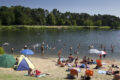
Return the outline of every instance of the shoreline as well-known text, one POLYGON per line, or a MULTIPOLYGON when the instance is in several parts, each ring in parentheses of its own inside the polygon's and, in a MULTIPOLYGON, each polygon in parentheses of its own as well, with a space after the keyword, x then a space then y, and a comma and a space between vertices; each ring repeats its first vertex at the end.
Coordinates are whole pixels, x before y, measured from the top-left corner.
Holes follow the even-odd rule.
MULTIPOLYGON (((111 30, 110 26, 51 26, 37 25, 8 25, 10 26, 4 25, 0 25, 0 30, 15 30, 28 29, 28 30, 31 29, 65 29, 66 31, 66 29, 70 30, 68 29, 72 30, 70 29, 75 30, 73 29, 86 30, 86 29, 90 30, 88 29, 93 30, 111 30)), ((119 27, 118 30, 120 29, 119 27)), ((117 29, 116 28, 116 30, 117 30, 117 29)))
MULTIPOLYGON (((46 59, 50 58, 51 60, 51 58, 55 59, 58 58, 57 52, 56 54, 45 54, 45 52, 43 56, 41 53, 36 53, 36 54, 28 56, 25 57, 30 57, 39 58, 46 59)), ((90 54, 85 55, 81 54, 83 55, 79 54, 80 55, 73 54, 74 57, 78 57, 79 59, 83 59, 84 56, 86 56, 93 59, 94 60, 99 59, 99 56, 95 54, 96 55, 88 55, 90 54)), ((102 60, 107 60, 120 61, 120 58, 111 57, 113 56, 111 55, 106 55, 106 58, 102 58, 102 60)), ((8 53, 11 55, 15 57, 22 55, 24 54, 16 53, 12 54, 8 53)), ((61 55, 61 57, 66 58, 70 55, 68 54, 64 54, 66 55, 61 55)))

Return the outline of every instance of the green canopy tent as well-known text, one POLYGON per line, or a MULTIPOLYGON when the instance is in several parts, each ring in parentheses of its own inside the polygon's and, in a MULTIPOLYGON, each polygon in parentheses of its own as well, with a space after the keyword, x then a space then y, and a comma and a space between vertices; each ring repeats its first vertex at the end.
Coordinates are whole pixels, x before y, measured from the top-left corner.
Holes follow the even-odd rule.
POLYGON ((16 61, 14 57, 10 55, 6 54, 2 54, 4 55, 0 56, 0 67, 8 68, 13 67, 16 61))
POLYGON ((5 52, 4 48, 2 47, 0 47, 0 54, 4 54, 5 52))

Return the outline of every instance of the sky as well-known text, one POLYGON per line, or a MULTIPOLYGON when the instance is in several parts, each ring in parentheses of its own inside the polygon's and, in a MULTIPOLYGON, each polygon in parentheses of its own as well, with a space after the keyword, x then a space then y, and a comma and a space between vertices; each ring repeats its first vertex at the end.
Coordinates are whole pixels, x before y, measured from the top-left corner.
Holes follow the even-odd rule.
POLYGON ((32 8, 43 8, 48 10, 51 11, 55 8, 59 10, 59 11, 64 13, 64 12, 68 11, 70 12, 83 13, 87 13, 92 15, 97 14, 107 14, 114 15, 118 17, 120 17, 120 0, 0 0, 0 6, 8 6, 8 7, 12 6, 19 5, 32 8))

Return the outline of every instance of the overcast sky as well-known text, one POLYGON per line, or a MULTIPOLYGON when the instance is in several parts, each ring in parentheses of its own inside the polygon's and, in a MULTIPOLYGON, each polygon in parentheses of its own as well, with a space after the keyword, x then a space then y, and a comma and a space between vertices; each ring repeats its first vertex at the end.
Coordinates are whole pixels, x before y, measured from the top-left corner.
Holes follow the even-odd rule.
POLYGON ((65 12, 67 11, 81 13, 88 13, 93 15, 94 14, 109 14, 113 15, 118 16, 120 17, 120 0, 0 0, 0 6, 12 6, 19 5, 32 8, 41 8, 48 9, 50 11, 55 8, 59 10, 61 12, 65 12))

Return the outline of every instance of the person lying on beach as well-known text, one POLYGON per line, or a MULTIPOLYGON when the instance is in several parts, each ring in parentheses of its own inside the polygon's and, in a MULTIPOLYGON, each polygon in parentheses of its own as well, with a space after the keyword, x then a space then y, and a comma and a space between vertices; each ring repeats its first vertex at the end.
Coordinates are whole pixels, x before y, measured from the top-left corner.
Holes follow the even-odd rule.
POLYGON ((109 71, 106 71, 107 76, 108 75, 112 75, 113 73, 112 67, 111 67, 107 70, 109 71))
POLYGON ((73 66, 68 62, 70 61, 66 60, 65 65, 69 67, 73 66))
POLYGON ((113 80, 120 80, 120 72, 118 70, 114 75, 113 80))
POLYGON ((111 67, 114 68, 118 68, 120 67, 114 64, 113 63, 111 67))
POLYGON ((33 73, 33 69, 30 68, 28 71, 28 75, 31 76, 35 75, 33 73))
POLYGON ((81 63, 80 68, 89 68, 91 67, 87 64, 82 64, 81 63))
POLYGON ((29 68, 31 69, 29 69, 27 74, 25 74, 25 76, 29 76, 38 77, 42 77, 50 74, 44 73, 40 72, 42 71, 37 70, 37 69, 33 71, 33 69, 29 68))
POLYGON ((97 63, 93 61, 93 60, 92 58, 88 64, 95 64, 97 63))
POLYGON ((98 66, 98 65, 93 69, 100 69, 101 67, 102 66, 98 66))
POLYGON ((37 78, 41 73, 39 70, 35 70, 34 73, 34 74, 37 78))
POLYGON ((65 67, 65 63, 61 63, 60 66, 61 67, 65 67))
POLYGON ((80 63, 86 63, 87 61, 86 56, 84 56, 84 57, 80 63))
POLYGON ((59 65, 62 63, 60 59, 60 58, 59 56, 57 63, 59 65))
POLYGON ((59 56, 57 63, 57 65, 59 65, 61 67, 65 67, 65 65, 66 63, 61 61, 59 56))
POLYGON ((89 76, 81 76, 81 79, 84 80, 91 80, 91 77, 89 76))
POLYGON ((90 64, 91 62, 90 58, 88 57, 87 61, 86 59, 87 64, 90 64))

